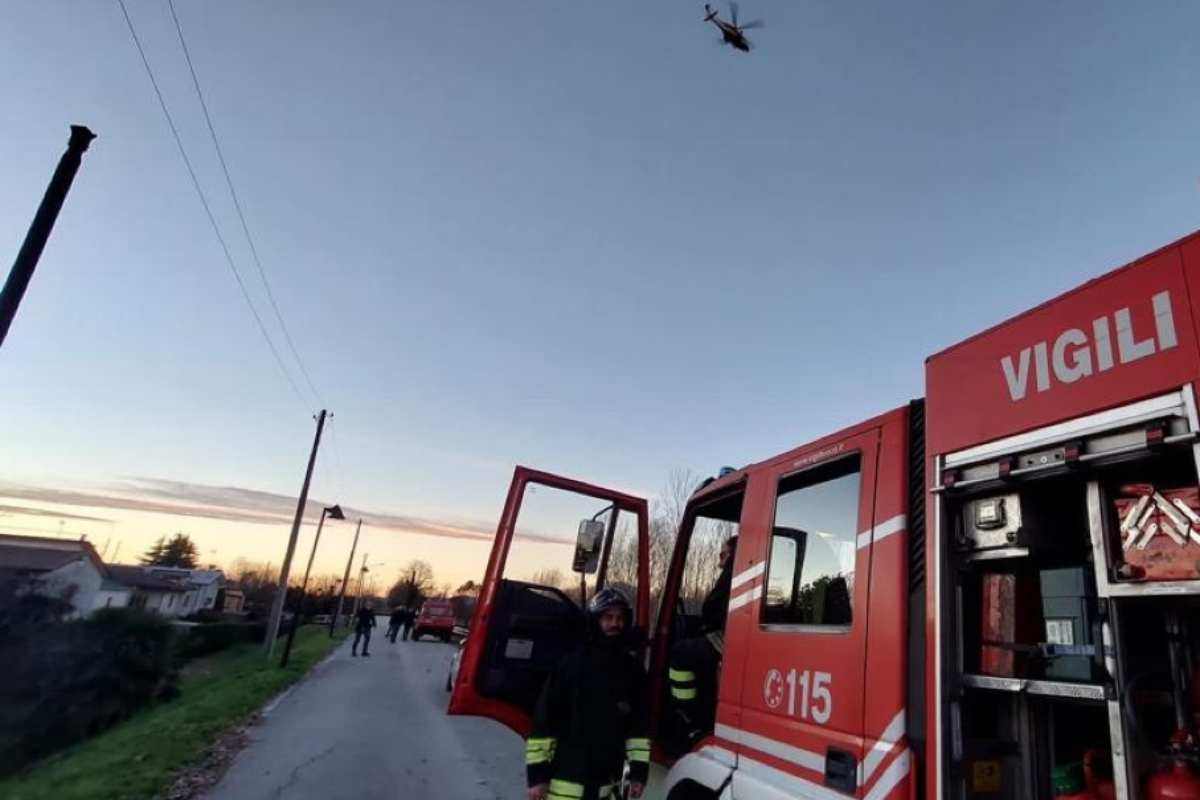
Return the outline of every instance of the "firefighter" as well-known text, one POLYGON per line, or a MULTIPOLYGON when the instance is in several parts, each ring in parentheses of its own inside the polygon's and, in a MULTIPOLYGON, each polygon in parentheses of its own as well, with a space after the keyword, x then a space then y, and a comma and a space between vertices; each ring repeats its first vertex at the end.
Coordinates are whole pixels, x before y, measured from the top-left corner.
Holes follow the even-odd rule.
POLYGON ((643 669, 627 648, 626 635, 632 623, 631 603, 620 590, 608 586, 597 593, 588 605, 589 641, 559 662, 545 683, 534 713, 532 732, 527 740, 526 757, 529 800, 618 800, 623 764, 629 762, 630 798, 640 798, 648 775, 650 746, 646 708, 646 681, 643 669))
POLYGON ((732 581, 732 572, 737 540, 735 535, 724 542, 719 553, 719 574, 713 587, 704 600, 701 609, 701 635, 677 641, 671 648, 668 669, 668 683, 676 728, 673 732, 677 748, 684 750, 714 727, 719 672, 724 650, 724 634, 732 581))
POLYGON ((389 618, 389 625, 386 633, 386 637, 391 643, 395 643, 397 635, 403 622, 406 610, 401 607, 394 607, 389 618))
POLYGON ((402 641, 408 641, 413 628, 416 616, 416 611, 412 608, 406 606, 403 610, 404 614, 402 622, 402 641))
POLYGON ((357 652, 360 641, 362 642, 364 657, 369 657, 369 646, 372 628, 376 627, 376 617, 371 603, 367 601, 359 608, 355 616, 355 633, 352 648, 352 656, 358 656, 357 652))

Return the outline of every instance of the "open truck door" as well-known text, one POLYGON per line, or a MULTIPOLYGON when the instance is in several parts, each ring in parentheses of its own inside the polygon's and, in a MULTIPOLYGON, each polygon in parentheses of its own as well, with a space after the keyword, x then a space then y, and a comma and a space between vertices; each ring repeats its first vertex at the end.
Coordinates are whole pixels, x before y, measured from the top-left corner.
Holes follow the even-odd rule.
POLYGON ((450 701, 449 714, 491 717, 524 736, 530 731, 533 709, 545 679, 561 658, 581 644, 587 634, 586 602, 598 589, 614 585, 627 593, 634 606, 635 640, 643 650, 649 615, 648 507, 645 498, 518 466, 515 470, 487 566, 450 701))

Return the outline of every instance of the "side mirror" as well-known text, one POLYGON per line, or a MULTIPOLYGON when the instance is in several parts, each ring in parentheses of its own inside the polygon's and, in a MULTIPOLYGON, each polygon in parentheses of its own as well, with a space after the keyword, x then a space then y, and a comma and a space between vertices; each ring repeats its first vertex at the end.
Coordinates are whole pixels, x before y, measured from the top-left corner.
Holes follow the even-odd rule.
POLYGON ((580 522, 578 530, 577 539, 572 568, 573 572, 585 574, 595 574, 598 569, 605 529, 604 523, 598 520, 586 519, 580 522))

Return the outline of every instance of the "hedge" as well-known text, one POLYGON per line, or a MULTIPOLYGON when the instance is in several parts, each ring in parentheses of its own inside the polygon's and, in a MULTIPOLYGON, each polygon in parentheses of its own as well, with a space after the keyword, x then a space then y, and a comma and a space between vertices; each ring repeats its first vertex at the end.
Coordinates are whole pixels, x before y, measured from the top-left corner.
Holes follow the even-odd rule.
MULTIPOLYGON (((156 615, 132 608, 102 609, 85 619, 62 623, 43 613, 15 613, 12 607, 0 614, 0 661, 6 678, 0 683, 0 776, 11 772, 34 760, 100 732, 152 702, 172 698, 177 692, 178 666, 185 661, 243 642, 261 641, 266 632, 263 624, 221 623, 178 626, 156 615)), ((31 612, 36 601, 33 597, 18 603, 31 612)))
POLYGON ((30 761, 103 730, 152 700, 172 697, 176 690, 174 634, 168 621, 134 609, 102 609, 86 619, 61 624, 11 625, 0 631, 0 663, 5 664, 5 678, 0 687, 0 774, 12 771, 30 761))
POLYGON ((218 651, 238 643, 260 641, 264 639, 266 631, 266 623, 207 623, 177 629, 180 634, 176 652, 181 659, 186 660, 218 651))

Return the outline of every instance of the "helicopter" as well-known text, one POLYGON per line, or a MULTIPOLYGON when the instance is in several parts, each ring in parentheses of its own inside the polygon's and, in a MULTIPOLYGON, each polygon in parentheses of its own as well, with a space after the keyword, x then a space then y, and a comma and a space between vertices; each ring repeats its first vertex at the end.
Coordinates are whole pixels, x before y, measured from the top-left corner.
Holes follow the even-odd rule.
POLYGON ((744 33, 745 30, 763 27, 763 20, 755 20, 739 25, 738 20, 738 2, 730 2, 730 22, 719 19, 718 12, 706 3, 704 20, 717 26, 722 35, 722 42, 744 52, 749 52, 751 48, 751 43, 744 33))

